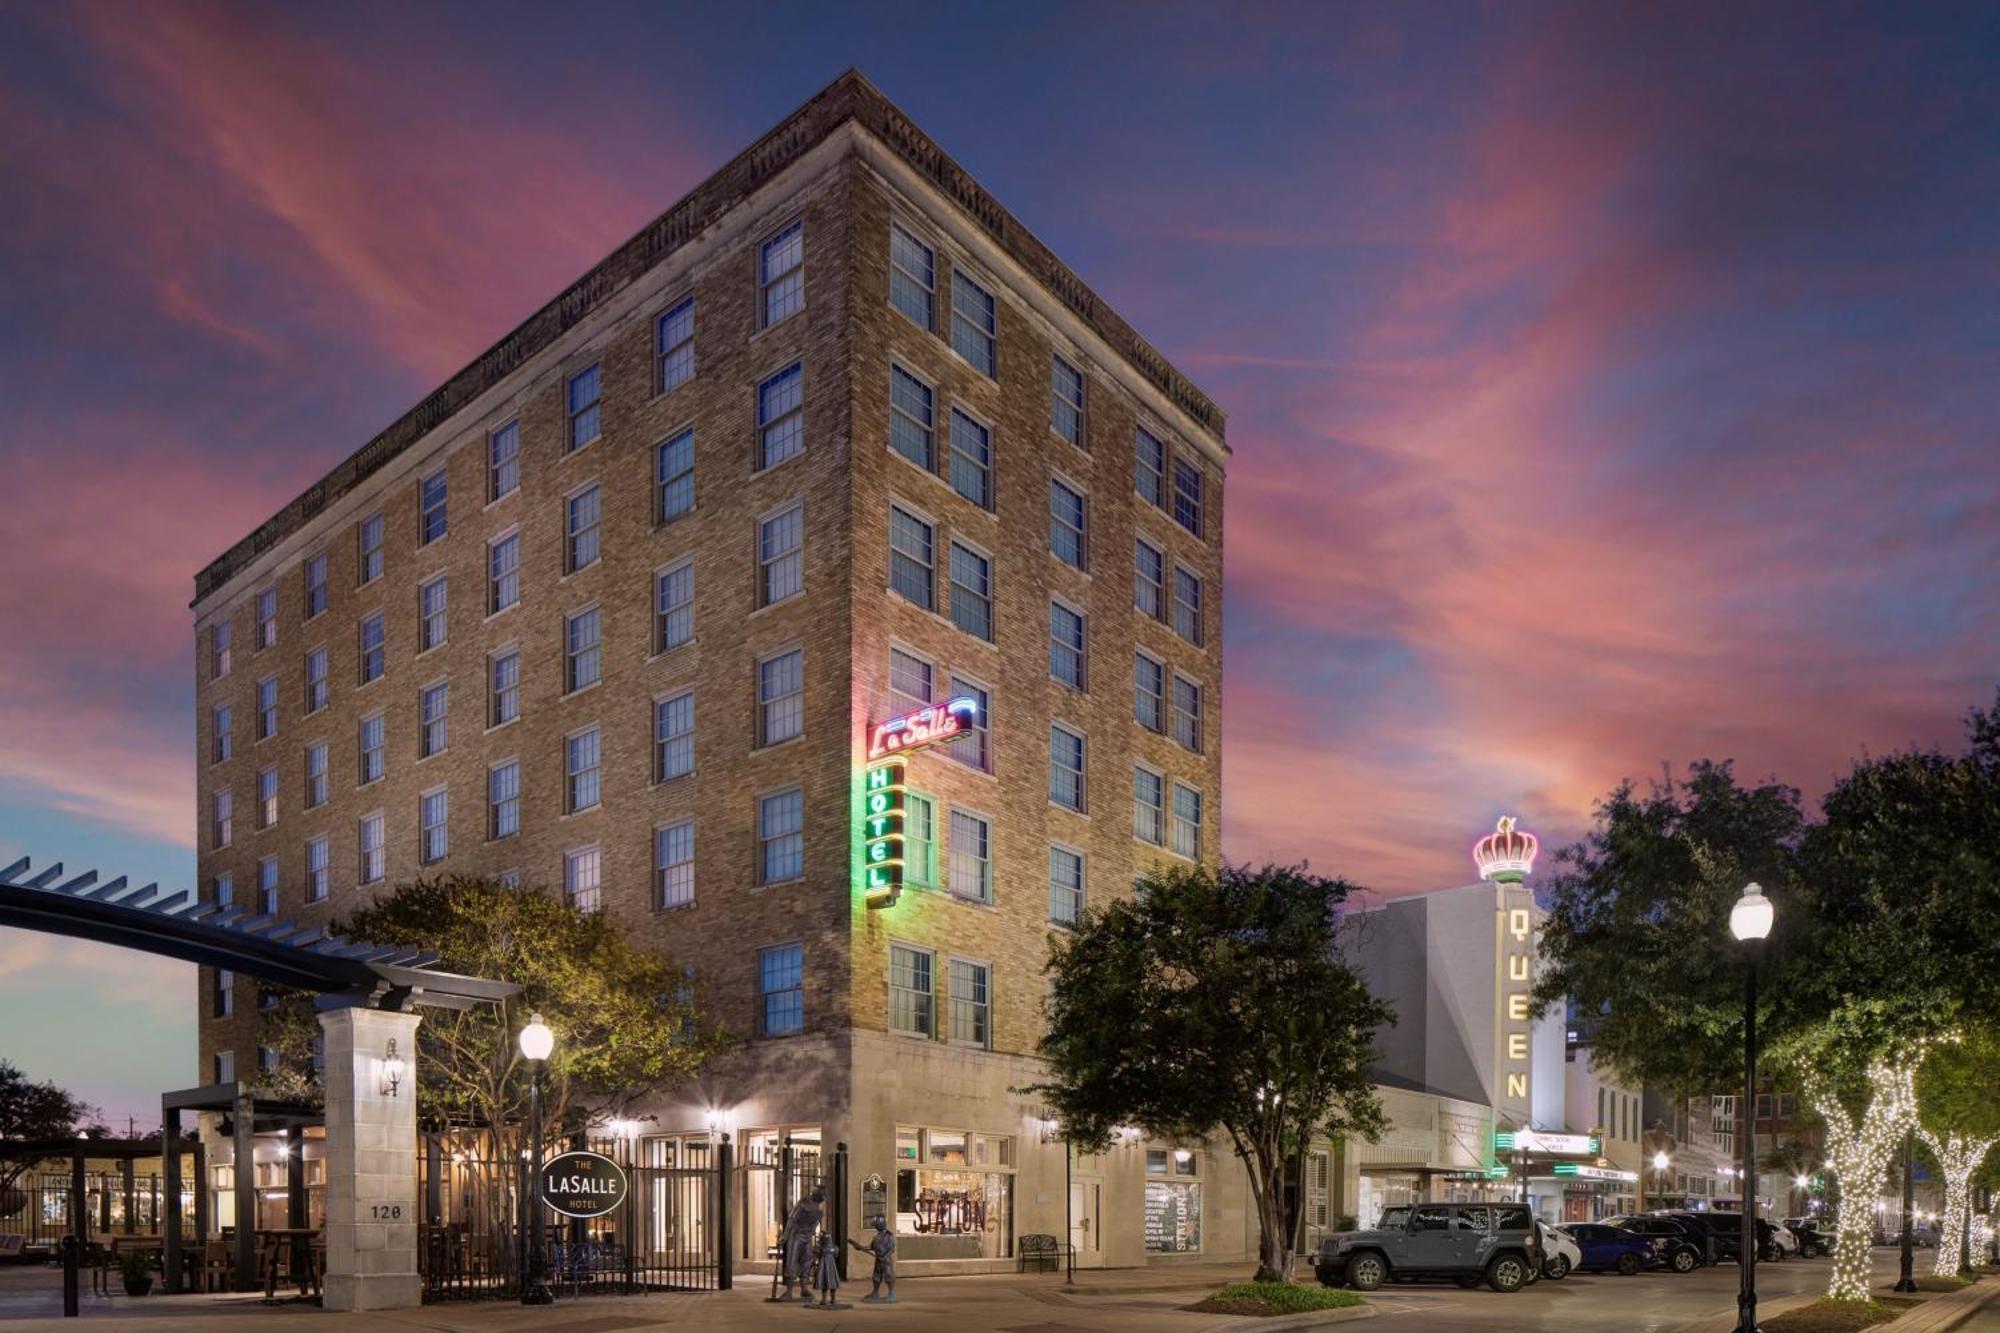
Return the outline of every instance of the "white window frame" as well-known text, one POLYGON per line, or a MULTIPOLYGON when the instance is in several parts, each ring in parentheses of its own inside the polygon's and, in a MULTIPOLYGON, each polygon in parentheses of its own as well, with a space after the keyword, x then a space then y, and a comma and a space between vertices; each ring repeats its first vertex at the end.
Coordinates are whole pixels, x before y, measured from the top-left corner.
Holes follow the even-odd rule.
POLYGON ((521 770, 518 755, 492 762, 488 767, 486 784, 487 826, 487 840, 491 842, 519 835, 521 827, 521 770), (510 795, 496 796, 495 780, 504 770, 513 770, 513 789, 510 795), (503 807, 511 807, 513 828, 503 831, 501 814, 503 807))
POLYGON ((667 393, 694 379, 699 370, 695 344, 697 311, 696 296, 687 292, 669 304, 654 320, 655 394, 667 393), (684 310, 687 316, 685 336, 676 336, 670 329, 670 325, 684 310), (685 352, 685 367, 683 371, 677 363, 685 352))
POLYGON ((1150 765, 1139 763, 1134 765, 1134 779, 1133 802, 1134 810, 1133 839, 1149 846, 1164 848, 1169 840, 1168 826, 1170 813, 1170 784, 1164 773, 1150 765), (1137 788, 1137 775, 1143 773, 1154 780, 1158 794, 1158 805, 1146 805, 1141 802, 1137 788), (1141 827, 1141 811, 1151 811, 1158 837, 1149 836, 1141 827))
POLYGON ((603 511, 604 497, 599 479, 593 478, 569 490, 563 497, 564 565, 565 575, 573 575, 600 562, 603 557, 603 511), (579 526, 578 519, 578 505, 587 498, 593 498, 594 517, 579 526), (590 546, 589 559, 581 558, 586 539, 590 546))
POLYGON ((420 792, 418 799, 419 813, 418 826, 419 838, 418 859, 420 864, 429 865, 445 859, 450 853, 448 788, 441 785, 420 792), (433 822, 433 800, 438 803, 435 808, 436 818, 433 822))
POLYGON ((954 265, 951 301, 951 336, 948 342, 954 354, 966 364, 991 379, 997 379, 998 301, 995 288, 967 273, 962 266, 954 265), (990 323, 984 327, 967 313, 968 302, 962 299, 961 284, 972 289, 973 293, 986 299, 990 323), (984 347, 984 366, 967 353, 966 346, 984 347), (961 346, 961 331, 967 343, 961 346))
POLYGON ((935 1041, 937 1035, 940 982, 937 950, 898 939, 890 939, 885 966, 885 1014, 887 1029, 894 1035, 935 1041), (928 990, 898 983, 898 951, 927 964, 925 973, 928 990), (914 1025, 899 1022, 899 994, 913 997, 903 1005, 915 1018, 914 1025))
POLYGON ((521 535, 517 524, 494 536, 487 544, 486 574, 488 587, 487 617, 496 616, 519 605, 521 598, 521 535), (511 549, 511 563, 500 569, 499 559, 503 549, 511 549))
POLYGON ((518 417, 500 424, 487 433, 488 505, 520 490, 520 429, 518 417), (511 442, 511 447, 506 453, 502 453, 503 440, 511 442))
POLYGON ((921 510, 892 495, 886 530, 888 553, 888 591, 905 602, 933 612, 936 605, 938 525, 921 510), (926 561, 901 549, 896 542, 896 513, 899 509, 909 521, 920 526, 927 538, 928 552, 926 561), (911 565, 926 571, 927 600, 918 600, 897 585, 896 570, 899 556, 911 565))
POLYGON ((1195 754, 1204 753, 1204 731, 1206 719, 1206 703, 1203 686, 1200 681, 1179 672, 1173 672, 1169 704, 1170 736, 1175 743, 1195 754), (1192 689, 1194 706, 1191 712, 1181 707, 1181 693, 1183 685, 1192 689), (1184 717, 1187 721, 1184 735, 1184 717))
POLYGON ((795 216, 768 232, 758 245, 757 260, 759 328, 770 328, 803 311, 806 304, 805 275, 805 221, 803 216, 795 216), (797 233, 797 261, 778 269, 772 267, 773 254, 795 233, 797 233))
POLYGON ((449 680, 441 677, 420 688, 419 703, 418 759, 422 761, 444 751, 449 746, 449 680), (439 698, 436 713, 431 712, 433 694, 439 698))
POLYGON ((1162 659, 1142 648, 1134 648, 1134 721, 1143 728, 1156 734, 1165 734, 1168 724, 1169 695, 1171 674, 1162 659), (1149 691, 1139 678, 1139 666, 1142 662, 1148 664, 1154 672, 1158 687, 1156 691, 1149 691), (1152 704, 1153 721, 1147 721, 1142 701, 1150 699, 1152 704))
POLYGON ((1065 842, 1050 842, 1049 847, 1049 919, 1051 923, 1072 929, 1081 923, 1087 901, 1088 881, 1088 853, 1083 849, 1065 842), (1073 858, 1075 864, 1076 882, 1073 890, 1067 885, 1058 885, 1056 862, 1058 856, 1073 858), (1073 894, 1073 902, 1070 906, 1068 916, 1059 912, 1057 899, 1059 888, 1065 894, 1073 894))
POLYGON ((1090 680, 1089 663, 1089 618, 1086 612, 1068 599, 1053 595, 1050 600, 1050 614, 1047 631, 1050 648, 1049 677, 1059 684, 1082 693, 1088 693, 1090 680), (1081 642, 1075 645, 1059 642, 1056 635, 1055 612, 1058 607, 1077 619, 1081 642), (1076 659, 1076 678, 1072 682, 1056 670, 1057 652, 1059 648, 1065 652, 1074 652, 1076 659))
POLYGON ((1050 373, 1050 425, 1052 433, 1079 449, 1088 452, 1087 424, 1088 382, 1082 367, 1070 358, 1052 351, 1050 373), (1075 378, 1077 395, 1073 401, 1061 392, 1056 369, 1058 365, 1068 370, 1075 378), (1058 423, 1062 409, 1067 409, 1075 415, 1075 432, 1073 436, 1058 423))
POLYGON ((947 805, 945 861, 945 887, 950 894, 964 901, 991 904, 994 900, 993 865, 993 819, 987 814, 972 807, 954 802, 947 805), (962 892, 959 886, 958 868, 960 853, 955 822, 959 815, 981 824, 983 848, 977 853, 970 854, 969 859, 979 865, 981 882, 977 894, 962 892))
POLYGON ((565 849, 563 863, 563 889, 565 902, 583 912, 597 912, 602 910, 603 879, 602 846, 598 842, 565 849), (587 863, 591 872, 591 883, 586 886, 582 882, 581 870, 587 863))
POLYGON ((892 360, 889 367, 888 397, 889 421, 886 443, 891 454, 927 473, 935 474, 938 454, 937 443, 937 392, 934 383, 899 360, 892 360), (924 416, 920 418, 897 401, 898 376, 907 380, 921 391, 924 416), (922 441, 922 458, 913 458, 898 447, 896 426, 900 420, 922 441))
POLYGON ((695 590, 696 574, 693 555, 689 554, 657 569, 654 574, 654 616, 653 651, 656 656, 695 642, 695 590), (669 582, 685 574, 688 595, 682 601, 666 602, 669 582), (685 634, 677 638, 672 637, 671 626, 683 611, 687 628, 685 634))
POLYGON ((888 250, 889 272, 889 302, 891 307, 929 333, 936 333, 936 257, 934 248, 920 239, 913 228, 891 217, 888 250), (926 273, 920 276, 898 261, 896 240, 898 235, 923 256, 926 273), (923 318, 919 319, 897 299, 897 278, 902 278, 911 289, 922 294, 923 318))
POLYGON ((1167 848, 1170 854, 1191 860, 1199 861, 1206 814, 1204 795, 1199 788, 1176 780, 1171 782, 1168 797, 1168 835, 1167 848), (1180 846, 1182 829, 1189 824, 1181 815, 1179 797, 1182 792, 1192 793, 1196 802, 1195 818, 1192 824, 1192 850, 1183 851, 1180 846))
POLYGON ((695 480, 699 446, 695 427, 688 426, 670 433, 654 446, 653 469, 654 492, 653 507, 655 526, 665 526, 693 514, 698 506, 698 491, 695 480), (668 464, 669 451, 685 440, 688 445, 688 466, 669 475, 663 475, 668 464), (669 498, 684 477, 687 481, 688 498, 685 507, 675 512, 669 512, 669 498))
POLYGON ((602 806, 604 757, 603 752, 603 732, 600 724, 592 723, 567 733, 564 738, 564 808, 566 814, 577 814, 602 806), (586 737, 592 738, 592 761, 586 765, 578 766, 575 744, 586 737), (592 797, 587 801, 580 801, 579 780, 589 776, 592 797))
POLYGON ((600 603, 592 602, 564 615, 564 695, 572 695, 601 683, 603 670, 603 619, 600 603), (580 648, 576 646, 574 632, 576 624, 587 616, 594 617, 595 633, 591 643, 580 648), (587 681, 581 678, 580 665, 588 660, 593 675, 587 681))
POLYGON ((755 695, 757 706, 757 746, 761 748, 785 743, 805 735, 805 651, 802 645, 794 645, 766 654, 756 660, 755 695), (765 668, 795 654, 798 658, 798 683, 796 688, 767 696, 765 668), (772 707, 796 700, 796 725, 787 734, 774 736, 772 707))
POLYGON ((947 592, 946 614, 956 628, 983 642, 994 643, 997 616, 994 605, 993 572, 996 562, 990 551, 954 532, 946 541, 945 562, 945 576, 947 592), (961 550, 983 563, 985 589, 983 594, 957 578, 954 553, 961 550), (969 605, 984 605, 985 633, 961 619, 958 613, 961 588, 969 605))
POLYGON ((307 744, 304 751, 302 808, 309 809, 325 804, 329 798, 330 747, 324 739, 307 744), (314 767, 314 755, 318 755, 318 769, 314 767))
POLYGON ((521 714, 520 692, 521 688, 520 651, 518 645, 510 643, 495 649, 487 655, 485 677, 486 709, 486 729, 490 730, 517 721, 521 714), (499 682, 497 673, 499 665, 510 657, 513 661, 513 682, 504 688, 499 682), (510 699, 513 710, 510 716, 501 717, 503 706, 510 699))
POLYGON ((602 359, 597 359, 564 376, 565 441, 563 451, 565 458, 598 441, 603 435, 604 374, 602 359), (591 377, 591 396, 579 406, 576 399, 577 385, 587 376, 591 377), (586 417, 589 422, 587 436, 580 436, 586 417))
POLYGON ((378 511, 359 520, 356 527, 357 571, 357 587, 366 586, 382 576, 386 562, 386 512, 378 511))
POLYGON ((756 883, 761 887, 795 882, 804 878, 804 863, 805 805, 802 785, 793 785, 757 794, 755 819, 757 855, 756 883), (772 801, 794 796, 798 798, 798 821, 796 829, 788 832, 772 833, 766 823, 767 806, 772 801), (773 843, 796 840, 798 869, 791 874, 772 874, 773 843))
POLYGON ((692 775, 696 772, 695 726, 695 688, 688 687, 671 693, 655 696, 653 703, 653 782, 659 785, 692 775), (687 725, 684 731, 663 736, 662 723, 668 709, 686 700, 687 725), (687 757, 685 767, 669 773, 667 759, 671 747, 676 747, 684 741, 687 757))
POLYGON ((387 878, 386 817, 383 811, 378 810, 361 815, 357 820, 357 883, 364 885, 382 882, 387 878), (369 838, 371 827, 375 835, 372 845, 369 838))
POLYGON ((1085 731, 1058 720, 1050 722, 1048 799, 1057 807, 1078 814, 1086 814, 1088 810, 1088 793, 1087 774, 1089 743, 1085 731), (1059 766, 1057 760, 1057 732, 1075 740, 1078 764, 1072 771, 1067 765, 1059 766), (1073 774, 1076 797, 1074 805, 1064 800, 1058 793, 1057 773, 1073 774))
POLYGON ((950 1009, 946 1030, 946 1039, 951 1045, 974 1049, 991 1049, 993 1040, 993 965, 987 961, 963 955, 946 955, 946 988, 948 992, 950 1009), (975 1003, 969 998, 961 996, 957 972, 960 968, 977 969, 979 983, 984 989, 984 998, 975 1003), (977 1013, 977 1036, 968 1038, 959 1035, 961 1008, 977 1013))
POLYGON ((788 365, 759 380, 755 389, 756 438, 754 472, 762 472, 804 454, 807 449, 804 396, 804 370, 802 361, 794 361, 788 365), (766 394, 787 377, 796 377, 798 402, 766 417, 766 394), (775 457, 770 447, 775 438, 790 446, 789 451, 775 457), (785 431, 796 423, 796 436, 789 436, 785 431))
POLYGON ((756 521, 757 606, 760 610, 805 593, 805 563, 804 550, 805 516, 803 499, 793 499, 761 514, 756 521), (773 525, 796 513, 796 543, 791 547, 774 551, 767 547, 767 534, 773 525), (796 571, 789 590, 774 593, 774 580, 781 567, 796 571))
POLYGON ((330 846, 328 837, 322 834, 308 839, 305 844, 305 899, 308 903, 325 901, 329 897, 330 865, 330 846))
POLYGON ((327 644, 319 644, 307 650, 303 658, 303 679, 305 687, 304 713, 309 716, 327 707, 330 702, 330 652, 327 644), (316 660, 318 669, 316 674, 314 669, 316 660))
POLYGON ((357 786, 367 786, 386 777, 387 736, 386 721, 386 711, 378 709, 358 718, 356 725, 357 749, 357 786), (370 723, 378 723, 381 740, 379 746, 369 747, 366 743, 366 729, 370 723), (372 753, 379 757, 379 771, 369 777, 368 756, 372 753))
POLYGON ((656 912, 691 908, 696 900, 696 825, 692 817, 654 826, 653 834, 654 906, 656 912), (685 832, 685 857, 669 862, 669 838, 685 832))
POLYGON ((419 547, 425 546, 449 534, 449 491, 447 470, 442 466, 420 478, 418 495, 419 509, 419 547), (437 500, 433 503, 427 494, 433 482, 438 484, 437 500), (435 532, 431 532, 431 521, 434 513, 437 517, 438 526, 435 532))
POLYGON ((987 512, 991 512, 995 505, 997 485, 993 444, 994 429, 990 420, 972 410, 961 401, 952 401, 946 428, 945 470, 947 483, 957 495, 987 512), (970 453, 960 448, 958 424, 961 420, 978 432, 978 441, 984 452, 983 462, 970 453), (961 460, 981 478, 983 495, 971 495, 957 483, 958 464, 961 460))
POLYGON ((359 621, 357 627, 357 665, 360 685, 364 686, 386 676, 386 621, 384 611, 378 610, 359 621), (378 663, 373 674, 369 674, 370 650, 368 646, 369 630, 372 625, 377 637, 377 644, 373 651, 378 663))

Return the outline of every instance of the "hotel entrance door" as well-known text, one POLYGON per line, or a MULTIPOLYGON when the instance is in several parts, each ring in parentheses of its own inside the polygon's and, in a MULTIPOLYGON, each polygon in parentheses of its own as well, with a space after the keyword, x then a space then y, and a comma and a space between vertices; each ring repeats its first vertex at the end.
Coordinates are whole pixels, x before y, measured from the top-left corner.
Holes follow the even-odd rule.
POLYGON ((1101 1219, 1102 1182, 1096 1179, 1082 1178, 1072 1180, 1070 1187, 1070 1244, 1074 1247, 1075 1267, 1102 1267, 1101 1219))

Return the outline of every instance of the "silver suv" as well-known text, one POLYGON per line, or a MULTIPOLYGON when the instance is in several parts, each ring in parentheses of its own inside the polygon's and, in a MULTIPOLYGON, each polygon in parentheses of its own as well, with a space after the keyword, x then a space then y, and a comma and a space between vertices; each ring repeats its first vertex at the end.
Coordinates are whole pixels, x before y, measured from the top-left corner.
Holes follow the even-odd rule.
POLYGON ((1377 1228, 1324 1237, 1314 1267, 1322 1284, 1372 1291, 1389 1278, 1451 1278, 1467 1289, 1483 1281, 1498 1292, 1515 1292, 1538 1276, 1544 1257, 1530 1208, 1522 1203, 1490 1204, 1422 1204, 1386 1209, 1377 1228))

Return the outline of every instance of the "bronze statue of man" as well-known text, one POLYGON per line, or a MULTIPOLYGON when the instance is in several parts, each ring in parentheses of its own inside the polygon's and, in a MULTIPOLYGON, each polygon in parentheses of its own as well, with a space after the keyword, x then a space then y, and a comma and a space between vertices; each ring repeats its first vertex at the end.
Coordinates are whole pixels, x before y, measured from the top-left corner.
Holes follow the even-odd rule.
POLYGON ((789 1301, 793 1298, 793 1285, 797 1282, 800 1299, 811 1300, 810 1261, 814 1234, 819 1229, 825 1198, 824 1189, 815 1188, 809 1196, 800 1200, 792 1212, 780 1240, 784 1293, 776 1299, 789 1301))

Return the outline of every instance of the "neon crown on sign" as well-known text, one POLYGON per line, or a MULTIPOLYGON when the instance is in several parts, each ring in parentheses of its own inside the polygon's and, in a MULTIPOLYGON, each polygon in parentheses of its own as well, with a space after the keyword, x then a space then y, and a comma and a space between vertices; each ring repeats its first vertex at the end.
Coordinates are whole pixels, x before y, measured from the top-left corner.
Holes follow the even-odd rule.
POLYGON ((1515 817, 1505 816, 1497 820, 1496 831, 1482 838, 1475 844, 1472 855, 1482 879, 1497 882, 1517 882, 1525 878, 1532 870, 1539 846, 1538 840, 1532 833, 1517 829, 1515 817))

